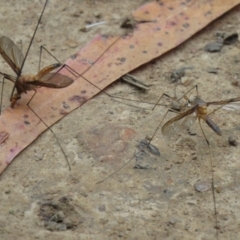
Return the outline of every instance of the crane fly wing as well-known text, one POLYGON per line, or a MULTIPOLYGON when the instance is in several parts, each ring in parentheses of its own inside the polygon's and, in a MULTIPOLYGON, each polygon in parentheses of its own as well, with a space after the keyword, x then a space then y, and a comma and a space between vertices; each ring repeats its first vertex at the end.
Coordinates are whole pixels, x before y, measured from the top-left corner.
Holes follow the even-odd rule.
POLYGON ((174 117, 165 123, 162 128, 162 132, 165 136, 166 135, 170 136, 176 133, 176 131, 177 131, 182 128, 187 128, 195 121, 196 117, 191 115, 195 110, 195 108, 193 107, 174 117), (182 121, 180 120, 183 119, 182 121))
POLYGON ((0 37, 0 53, 4 59, 13 70, 18 76, 21 74, 21 68, 24 58, 24 57, 21 51, 17 46, 12 40, 5 36, 1 36, 3 37, 0 37))
POLYGON ((28 82, 27 84, 35 85, 40 86, 51 88, 64 88, 72 84, 74 81, 73 79, 67 76, 63 75, 59 73, 49 73, 45 75, 38 80, 28 82))
POLYGON ((191 114, 187 116, 186 116, 182 122, 180 120, 177 122, 181 122, 179 125, 179 129, 187 129, 195 122, 197 117, 196 116, 196 115, 191 114))

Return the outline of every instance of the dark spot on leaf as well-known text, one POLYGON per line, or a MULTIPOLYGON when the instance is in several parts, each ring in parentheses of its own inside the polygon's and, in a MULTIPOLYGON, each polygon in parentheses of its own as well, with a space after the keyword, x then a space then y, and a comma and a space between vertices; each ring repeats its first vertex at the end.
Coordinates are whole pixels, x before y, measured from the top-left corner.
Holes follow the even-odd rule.
POLYGON ((68 114, 69 113, 64 110, 62 108, 59 113, 61 114, 59 115, 64 115, 64 116, 68 114))
POLYGON ((169 34, 169 32, 165 32, 165 34, 169 34))
POLYGON ((123 58, 118 58, 118 60, 122 61, 120 62, 125 62, 126 60, 126 58, 122 57, 123 58))
POLYGON ((159 31, 162 29, 159 27, 157 27, 156 30, 159 31))
POLYGON ((13 147, 12 149, 11 147, 10 152, 12 152, 13 154, 14 150, 13 147))
POLYGON ((207 16, 212 14, 212 12, 210 11, 208 11, 203 15, 207 16))
POLYGON ((162 43, 160 42, 156 44, 159 46, 162 46, 162 43))
POLYGON ((184 14, 184 12, 181 12, 180 15, 183 16, 184 14))
POLYGON ((86 92, 84 89, 82 92, 81 90, 81 94, 85 94, 86 92))
POLYGON ((77 103, 81 104, 86 101, 86 98, 84 97, 82 97, 78 95, 74 95, 74 96, 69 98, 69 101, 75 102, 79 102, 77 103))
POLYGON ((167 8, 170 10, 174 10, 174 8, 172 7, 167 8))
POLYGON ((26 121, 24 121, 25 126, 26 125, 30 125, 30 122, 26 121))
POLYGON ((164 6, 164 3, 160 2, 159 4, 160 6, 164 6))
POLYGON ((134 47, 134 45, 130 45, 129 48, 133 49, 134 47))
POLYGON ((112 63, 108 63, 108 65, 106 66, 111 67, 112 63))
POLYGON ((141 52, 145 54, 148 52, 144 50, 144 51, 141 52))
POLYGON ((184 28, 188 28, 190 26, 188 25, 190 24, 186 23, 182 25, 184 28))
POLYGON ((70 56, 72 58, 70 59, 74 59, 73 60, 77 58, 77 54, 74 54, 70 56))
POLYGON ((25 118, 25 119, 29 117, 26 113, 25 115, 24 113, 23 118, 25 118))
POLYGON ((174 26, 176 25, 176 22, 173 21, 169 21, 169 25, 174 26))
POLYGON ((71 107, 64 101, 62 102, 63 108, 68 109, 71 107))
POLYGON ((149 11, 145 11, 144 14, 149 14, 149 11))

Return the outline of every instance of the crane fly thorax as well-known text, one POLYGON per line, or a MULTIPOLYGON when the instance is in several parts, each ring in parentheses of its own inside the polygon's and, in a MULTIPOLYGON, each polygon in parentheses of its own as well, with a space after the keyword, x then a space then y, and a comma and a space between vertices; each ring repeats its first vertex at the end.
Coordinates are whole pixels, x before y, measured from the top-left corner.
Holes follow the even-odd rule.
POLYGON ((198 104, 197 106, 196 104, 195 110, 197 115, 207 115, 207 105, 205 104, 198 104))
POLYGON ((206 102, 201 99, 200 97, 196 97, 193 102, 195 105, 195 109, 196 115, 207 115, 207 106, 206 102))
POLYGON ((30 82, 35 80, 35 76, 33 75, 23 75, 19 77, 17 81, 16 87, 19 94, 20 93, 24 92, 26 93, 28 91, 34 90, 36 87, 28 83, 30 83, 30 82))

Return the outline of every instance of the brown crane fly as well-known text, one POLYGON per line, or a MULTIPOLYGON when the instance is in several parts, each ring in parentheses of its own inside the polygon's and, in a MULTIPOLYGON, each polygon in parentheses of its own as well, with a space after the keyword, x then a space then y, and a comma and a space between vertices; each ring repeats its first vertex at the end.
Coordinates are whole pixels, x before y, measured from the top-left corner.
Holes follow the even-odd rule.
MULTIPOLYGON (((240 101, 240 97, 232 98, 224 100, 206 102, 197 95, 192 101, 188 100, 188 101, 191 105, 191 107, 172 118, 165 123, 162 127, 162 132, 165 136, 170 134, 176 130, 183 128, 188 128, 194 123, 197 118, 204 136, 208 144, 208 141, 202 127, 200 119, 201 120, 203 120, 217 135, 221 136, 222 134, 220 129, 217 125, 217 124, 213 122, 209 116, 211 114, 212 114, 227 104, 240 101), (208 107, 211 105, 218 105, 219 107, 208 114, 208 107)), ((170 109, 169 109, 165 115, 163 119, 164 119, 166 115, 169 111, 173 112, 177 112, 170 109)), ((197 86, 195 86, 196 88, 197 90, 197 86)))
MULTIPOLYGON (((52 130, 38 115, 29 105, 31 101, 35 95, 38 87, 59 88, 64 88, 68 86, 74 82, 73 79, 58 72, 50 73, 54 70, 58 68, 63 68, 62 64, 58 63, 52 64, 42 69, 35 75, 22 75, 22 70, 27 56, 39 25, 46 7, 48 0, 46 0, 44 5, 40 16, 27 50, 25 57, 23 55, 21 51, 13 41, 9 38, 5 36, 0 36, 0 53, 3 58, 16 74, 18 76, 12 76, 8 74, 1 72, 0 73, 3 77, 3 84, 5 78, 14 83, 14 85, 10 99, 11 103, 10 107, 11 106, 13 109, 16 103, 21 97, 22 93, 27 93, 27 91, 33 91, 35 92, 30 99, 27 104, 27 105, 32 111, 40 120, 53 134, 64 155, 69 167, 69 171, 71 169, 70 164, 66 155, 58 139, 52 130), (14 94, 15 89, 16 89, 16 93, 14 94)), ((1 133, 2 139, 2 143, 9 136, 7 132, 3 131, 1 133)), ((0 115, 1 113, 1 109, 3 93, 3 86, 2 87, 2 93, 0 103, 0 115)))
POLYGON ((13 41, 9 38, 3 35, 0 39, 0 53, 3 58, 17 75, 17 77, 9 75, 5 73, 0 72, 5 78, 15 83, 17 92, 13 96, 13 92, 10 99, 12 109, 16 103, 21 97, 21 93, 27 93, 27 91, 35 91, 36 94, 36 88, 40 87, 57 88, 64 88, 68 86, 74 82, 74 80, 67 76, 61 74, 58 72, 52 73, 50 72, 62 66, 60 63, 52 64, 42 69, 35 75, 21 75, 21 68, 24 61, 24 57, 21 51, 13 41))
MULTIPOLYGON (((227 104, 240 101, 240 97, 233 98, 217 101, 212 101, 206 102, 199 97, 198 90, 198 86, 196 85, 186 93, 180 98, 177 100, 178 102, 184 98, 188 103, 183 106, 189 108, 179 113, 174 110, 170 109, 167 111, 159 125, 155 131, 149 143, 149 145, 156 133, 160 126, 163 134, 168 135, 177 134, 175 133, 182 129, 187 129, 194 123, 197 118, 204 137, 207 143, 210 156, 211 173, 211 177, 212 181, 211 184, 214 209, 215 223, 217 239, 218 239, 218 230, 219 228, 218 223, 218 219, 216 203, 215 190, 214 178, 213 163, 210 148, 210 144, 206 136, 201 124, 201 120, 203 120, 217 135, 222 136, 222 133, 220 129, 217 125, 209 116, 227 104), (196 88, 197 96, 193 100, 189 100, 186 95, 189 92, 194 88, 196 88), (169 120, 162 126, 163 121, 168 113, 169 112, 174 112, 179 114, 169 120), (208 106, 213 105, 220 106, 208 114, 208 106), (188 106, 189 103, 192 106, 188 106)), ((163 96, 171 98, 172 100, 176 100, 168 95, 164 93, 160 98, 157 103, 160 101, 163 96)))

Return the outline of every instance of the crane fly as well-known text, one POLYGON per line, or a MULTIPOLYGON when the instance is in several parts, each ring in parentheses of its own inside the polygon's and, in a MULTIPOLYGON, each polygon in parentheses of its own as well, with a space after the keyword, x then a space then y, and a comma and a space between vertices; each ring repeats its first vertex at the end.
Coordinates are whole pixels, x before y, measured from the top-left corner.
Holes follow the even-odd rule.
MULTIPOLYGON (((149 147, 152 140, 161 126, 162 133, 165 135, 175 134, 181 130, 181 129, 188 128, 198 119, 199 124, 204 137, 207 143, 209 151, 210 156, 211 172, 211 185, 213 201, 213 210, 215 219, 216 235, 218 240, 218 217, 216 204, 215 189, 214 176, 213 165, 209 142, 205 134, 201 124, 201 120, 205 122, 217 135, 222 136, 222 132, 215 122, 209 116, 227 104, 240 101, 240 97, 232 98, 224 100, 216 101, 211 101, 207 102, 200 98, 198 94, 198 86, 196 85, 184 94, 181 98, 177 99, 170 96, 164 93, 159 99, 153 108, 153 109, 157 106, 159 102, 164 96, 169 98, 179 103, 180 105, 180 100, 184 98, 188 103, 180 107, 184 110, 179 113, 176 110, 170 109, 166 112, 163 118, 154 132, 148 143, 149 147), (197 96, 193 100, 189 100, 186 95, 194 88, 196 88, 197 96), (169 111, 171 112, 178 113, 178 115, 165 122, 162 127, 162 122, 163 122, 166 116, 169 111), (208 107, 212 105, 219 106, 219 107, 212 111, 213 112, 208 113, 208 107), (192 106, 188 106, 189 103, 192 106), (183 108, 187 107, 187 109, 183 108)), ((134 159, 133 157, 118 169, 97 183, 98 184, 103 182, 118 172, 127 165, 130 161, 134 159)))
POLYGON ((55 88, 64 88, 68 86, 74 82, 74 80, 67 76, 61 74, 57 72, 55 74, 50 72, 62 66, 58 63, 52 64, 42 69, 35 75, 21 75, 21 67, 24 61, 24 57, 21 51, 13 41, 9 38, 3 35, 0 39, 0 53, 3 58, 17 75, 17 77, 9 75, 5 73, 0 72, 1 75, 15 84, 17 92, 13 96, 13 92, 10 99, 12 109, 16 103, 21 97, 21 93, 27 93, 27 91, 35 91, 36 94, 36 88, 40 87, 55 88))
MULTIPOLYGON (((0 53, 3 58, 9 66, 10 66, 17 76, 12 76, 8 74, 1 72, 0 73, 3 77, 14 83, 14 85, 10 99, 11 103, 10 105, 13 109, 18 100, 20 99, 22 94, 31 91, 35 92, 28 102, 27 105, 32 111, 40 120, 53 134, 56 140, 62 151, 70 169, 71 169, 68 159, 58 139, 52 130, 38 115, 29 105, 31 101, 35 95, 37 91, 36 89, 40 87, 57 88, 64 88, 68 86, 74 82, 73 79, 58 72, 50 73, 60 67, 63 68, 62 64, 58 63, 52 64, 48 66, 43 68, 35 75, 22 75, 22 70, 29 51, 41 20, 47 4, 49 0, 46 0, 36 26, 25 56, 13 41, 9 38, 5 36, 0 37, 0 53), (14 94, 15 89, 16 89, 16 93, 14 94)), ((9 135, 3 131, 1 135, 2 135, 2 142, 6 140, 9 135)), ((2 105, 3 87, 2 88, 2 93, 1 100, 0 104, 2 105)), ((0 114, 1 112, 1 105, 0 107, 0 114)))
MULTIPOLYGON (((218 217, 216 203, 215 190, 214 177, 213 164, 210 147, 210 144, 208 140, 201 124, 201 120, 205 122, 217 135, 222 136, 222 133, 220 129, 217 125, 209 116, 227 104, 240 101, 240 97, 232 98, 223 100, 215 101, 211 101, 207 102, 200 98, 198 94, 198 89, 197 85, 196 85, 186 93, 178 100, 184 98, 192 105, 188 109, 183 111, 177 115, 166 122, 164 124, 161 128, 163 135, 169 135, 176 134, 179 130, 188 128, 198 119, 199 124, 204 137, 207 143, 210 157, 211 173, 211 185, 214 209, 215 223, 217 239, 218 239, 218 217), (197 95, 191 102, 185 95, 194 88, 196 88, 197 95), (208 114, 208 107, 212 105, 220 106, 211 112, 208 114)), ((161 126, 164 119, 169 111, 177 113, 176 111, 169 109, 164 116, 162 120, 157 129, 161 126)), ((153 135, 154 136, 157 130, 156 130, 153 135)), ((159 100, 163 97, 161 96, 159 100)), ((151 140, 154 138, 152 136, 151 140)), ((167 96, 169 95, 164 94, 167 96)))
MULTIPOLYGON (((162 133, 165 135, 170 135, 176 131, 182 128, 188 128, 194 123, 197 118, 198 120, 201 128, 203 132, 203 130, 201 126, 200 120, 203 120, 217 135, 222 136, 222 133, 220 129, 217 125, 217 124, 213 122, 209 116, 211 114, 217 111, 217 110, 230 103, 240 101, 240 97, 232 98, 224 100, 216 101, 206 102, 203 100, 198 96, 196 96, 193 100, 188 102, 193 106, 167 121, 162 127, 162 133), (207 112, 208 108, 211 105, 220 105, 220 107, 209 113, 207 112)), ((168 111, 176 112, 171 109, 167 111, 170 112, 168 111)), ((204 137, 205 137, 204 131, 203 133, 204 137)), ((163 119, 165 118, 166 114, 165 115, 163 119)), ((208 142, 207 138, 206 141, 208 142)))
MULTIPOLYGON (((56 88, 64 88, 68 86, 74 82, 74 80, 67 76, 63 75, 58 71, 65 67, 74 77, 82 77, 86 81, 101 91, 103 90, 87 79, 82 75, 92 67, 92 64, 80 74, 69 66, 65 64, 61 64, 47 49, 41 46, 40 51, 40 61, 41 61, 42 48, 48 53, 59 63, 52 64, 46 67, 41 69, 36 75, 23 75, 22 72, 23 67, 39 25, 46 7, 48 0, 46 0, 39 18, 32 37, 27 50, 25 56, 13 41, 9 38, 5 36, 0 37, 0 53, 3 58, 15 73, 18 76, 12 76, 1 71, 0 70, 0 75, 3 75, 3 81, 5 78, 14 83, 14 85, 10 99, 11 103, 10 105, 13 109, 16 104, 16 102, 20 99, 22 94, 30 91, 34 91, 34 93, 31 97, 27 104, 29 108, 52 133, 54 136, 64 155, 70 170, 71 168, 68 159, 58 139, 55 135, 51 128, 45 123, 35 111, 31 108, 30 103, 33 98, 37 92, 37 88, 41 87, 56 88), (60 68, 57 72, 51 73, 51 71, 58 69, 56 68, 60 68), (16 93, 14 94, 15 89, 16 89, 16 93)), ((114 45, 121 37, 119 37, 111 43, 96 59, 94 63, 98 61, 108 49, 114 45)), ((0 101, 0 113, 1 115, 1 110, 3 95, 3 86, 2 88, 2 95, 0 101)), ((2 141, 0 137, 0 142, 6 140, 6 136, 2 136, 2 141)), ((106 95, 110 96, 109 94, 104 91, 106 95)), ((40 62, 39 66, 40 69, 40 62)))

